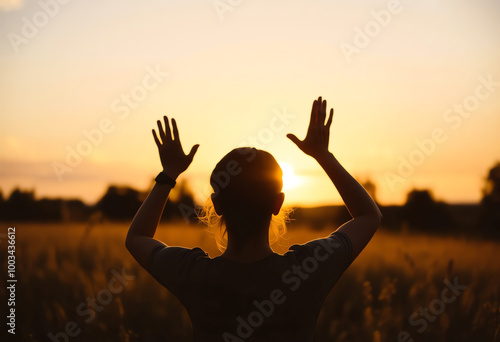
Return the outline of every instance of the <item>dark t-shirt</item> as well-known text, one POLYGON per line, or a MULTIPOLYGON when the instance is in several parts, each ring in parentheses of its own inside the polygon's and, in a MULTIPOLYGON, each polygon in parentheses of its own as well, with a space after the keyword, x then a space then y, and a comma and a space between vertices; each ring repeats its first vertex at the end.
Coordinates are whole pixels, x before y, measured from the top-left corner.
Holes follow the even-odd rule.
POLYGON ((283 256, 275 253, 257 261, 247 263, 233 261, 220 256, 211 259, 201 248, 189 248, 159 246, 152 251, 147 270, 163 285, 179 298, 189 313, 192 323, 195 341, 288 341, 313 341, 316 322, 324 300, 333 286, 352 261, 352 247, 349 238, 341 232, 336 232, 325 238, 313 240, 301 245, 293 245, 283 256))

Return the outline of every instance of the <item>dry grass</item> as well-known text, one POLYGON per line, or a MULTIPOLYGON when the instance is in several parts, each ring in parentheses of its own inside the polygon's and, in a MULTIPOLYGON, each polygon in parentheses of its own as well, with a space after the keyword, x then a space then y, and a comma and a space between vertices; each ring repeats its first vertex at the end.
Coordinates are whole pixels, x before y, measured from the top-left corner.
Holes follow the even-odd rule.
MULTIPOLYGON (((317 326, 317 341, 396 341, 400 332, 405 329, 416 341, 499 341, 499 300, 500 260, 499 243, 458 238, 389 233, 380 231, 361 255, 345 273, 325 302, 317 326), (453 302, 446 305, 444 311, 419 334, 417 326, 409 323, 409 317, 421 307, 428 307, 433 300, 439 298, 446 278, 452 281, 455 277, 468 288, 453 302)), ((180 302, 137 265, 125 249, 124 242, 127 226, 120 224, 109 224, 96 226, 86 233, 86 225, 23 224, 17 225, 17 336, 19 341, 47 341, 49 333, 63 332, 68 321, 75 321, 81 331, 72 341, 189 341, 191 336, 189 319, 180 302), (112 269, 121 272, 124 267, 126 274, 135 276, 122 291, 114 295, 110 303, 97 310, 93 319, 89 310, 85 315, 77 314, 77 307, 89 297, 94 299, 101 290, 109 288, 109 281, 113 278, 112 269)), ((219 254, 211 238, 203 229, 181 225, 160 226, 157 237, 170 244, 190 247, 201 246, 212 256, 219 254)), ((281 246, 272 247, 282 254, 289 245, 324 236, 329 233, 298 229, 289 232, 281 246)), ((4 271, 6 243, 4 239, 0 245, 4 271)), ((0 290, 5 296, 5 285, 0 290)))

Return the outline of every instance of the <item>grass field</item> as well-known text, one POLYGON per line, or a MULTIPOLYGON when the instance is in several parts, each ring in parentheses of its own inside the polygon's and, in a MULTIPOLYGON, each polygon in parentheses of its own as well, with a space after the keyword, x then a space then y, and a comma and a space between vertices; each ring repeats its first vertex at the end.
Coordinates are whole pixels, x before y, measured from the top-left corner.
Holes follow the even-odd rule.
MULTIPOLYGON (((447 237, 392 233, 381 230, 336 285, 325 302, 317 326, 316 341, 500 341, 500 244, 496 242, 447 237), (452 297, 450 290, 444 299, 441 293, 450 283, 461 286, 452 297)), ((40 224, 22 223, 16 226, 16 279, 16 341, 189 341, 191 337, 189 317, 177 299, 162 287, 133 260, 124 247, 124 239, 128 226, 121 224, 101 224, 88 230, 86 225, 40 224)), ((156 236, 168 244, 190 247, 201 246, 212 256, 219 254, 210 235, 202 228, 178 224, 161 226, 156 236)), ((328 231, 313 231, 302 228, 290 230, 281 244, 272 247, 281 254, 291 245, 327 235, 328 231)), ((2 280, 1 297, 6 299, 6 237, 1 239, 2 280)), ((2 302, 3 318, 7 316, 6 304, 2 302)))

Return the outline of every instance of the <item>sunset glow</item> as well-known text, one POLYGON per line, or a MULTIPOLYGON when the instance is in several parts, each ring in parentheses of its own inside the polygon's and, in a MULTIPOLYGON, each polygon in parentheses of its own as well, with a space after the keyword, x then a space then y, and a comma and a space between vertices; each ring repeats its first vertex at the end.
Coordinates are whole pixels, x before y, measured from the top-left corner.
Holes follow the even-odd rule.
POLYGON ((284 167, 287 198, 296 204, 317 205, 340 203, 340 198, 319 165, 285 138, 288 132, 305 137, 312 101, 321 94, 335 110, 329 148, 348 170, 362 179, 370 178, 376 185, 380 204, 403 203, 409 190, 415 187, 431 189, 437 198, 449 202, 479 202, 487 172, 500 157, 498 130, 500 126, 500 44, 500 2, 494 0, 439 2, 428 0, 399 2, 398 8, 388 8, 387 1, 364 2, 340 1, 273 1, 264 6, 257 2, 243 2, 222 13, 207 2, 88 1, 63 4, 49 17, 35 0, 0 8, 0 65, 2 76, 0 80, 0 138, 1 192, 7 197, 14 188, 35 189, 37 197, 77 197, 93 204, 111 183, 131 186, 146 191, 160 166, 151 130, 163 114, 176 118, 184 147, 187 152, 194 143, 201 146, 186 174, 182 174, 200 201, 207 196, 206 187, 210 172, 223 155, 238 145, 253 146, 270 152, 278 160, 288 160, 284 167), (47 16, 47 23, 38 26, 37 22, 47 16))
POLYGON ((291 189, 301 184, 301 180, 295 173, 291 165, 285 162, 279 162, 279 164, 283 172, 283 191, 286 191, 291 189))

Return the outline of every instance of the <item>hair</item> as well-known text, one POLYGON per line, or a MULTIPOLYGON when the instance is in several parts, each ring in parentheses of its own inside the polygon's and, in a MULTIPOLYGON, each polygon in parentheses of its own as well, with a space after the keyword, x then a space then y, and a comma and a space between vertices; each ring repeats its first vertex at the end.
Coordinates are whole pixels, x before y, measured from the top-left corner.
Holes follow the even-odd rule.
POLYGON ((227 222, 231 223, 231 234, 236 234, 239 238, 244 239, 251 236, 257 232, 255 227, 267 224, 269 231, 269 241, 271 245, 282 237, 286 230, 286 224, 290 210, 281 208, 279 215, 273 215, 274 204, 283 187, 282 177, 283 173, 275 158, 268 152, 249 147, 235 148, 227 154, 217 163, 210 177, 210 183, 213 190, 201 212, 200 220, 208 225, 210 231, 214 236, 219 250, 224 251, 227 247, 227 222), (212 196, 218 203, 222 214, 218 216, 212 201, 212 196))

